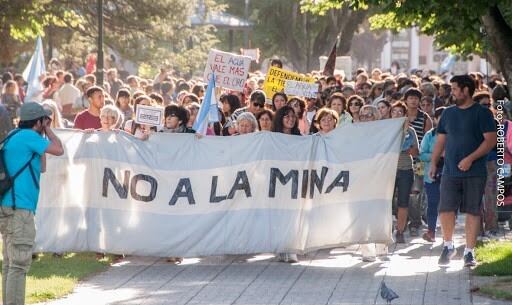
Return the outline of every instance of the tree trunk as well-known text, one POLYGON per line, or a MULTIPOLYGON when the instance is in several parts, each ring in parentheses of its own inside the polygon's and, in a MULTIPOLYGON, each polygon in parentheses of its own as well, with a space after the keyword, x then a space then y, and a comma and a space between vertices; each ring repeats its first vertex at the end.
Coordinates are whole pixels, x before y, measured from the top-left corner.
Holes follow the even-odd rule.
POLYGON ((491 51, 496 57, 500 69, 507 82, 509 91, 512 94, 512 30, 505 20, 498 7, 496 6, 491 7, 485 15, 481 17, 482 24, 484 25, 488 38, 492 47, 491 51))
POLYGON ((360 25, 364 20, 367 15, 368 11, 366 10, 360 10, 356 11, 353 11, 348 20, 348 21, 343 29, 340 29, 341 36, 339 44, 337 51, 337 55, 345 55, 349 53, 351 46, 352 40, 357 30, 360 25))

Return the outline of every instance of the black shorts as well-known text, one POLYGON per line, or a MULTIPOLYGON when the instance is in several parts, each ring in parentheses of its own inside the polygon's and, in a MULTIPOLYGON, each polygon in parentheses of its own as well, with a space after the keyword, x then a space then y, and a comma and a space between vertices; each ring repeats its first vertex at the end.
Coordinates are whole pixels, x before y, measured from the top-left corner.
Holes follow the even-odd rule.
POLYGON ((453 212, 460 209, 460 212, 479 216, 481 213, 482 198, 484 194, 487 177, 460 177, 442 176, 440 188, 440 193, 439 212, 453 212))

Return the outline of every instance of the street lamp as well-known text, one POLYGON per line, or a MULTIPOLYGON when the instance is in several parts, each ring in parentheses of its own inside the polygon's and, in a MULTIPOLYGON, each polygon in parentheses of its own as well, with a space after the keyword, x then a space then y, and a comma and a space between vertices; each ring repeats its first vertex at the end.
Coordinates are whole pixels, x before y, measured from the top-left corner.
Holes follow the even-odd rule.
POLYGON ((103 44, 103 0, 98 0, 97 3, 98 25, 98 38, 97 55, 96 72, 97 84, 101 87, 103 87, 104 77, 104 73, 103 44))

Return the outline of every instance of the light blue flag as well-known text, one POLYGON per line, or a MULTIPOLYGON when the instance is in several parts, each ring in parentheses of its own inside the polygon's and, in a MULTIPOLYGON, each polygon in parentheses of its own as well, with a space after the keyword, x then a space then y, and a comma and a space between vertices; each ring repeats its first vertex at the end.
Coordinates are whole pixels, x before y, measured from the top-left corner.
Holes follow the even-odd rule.
POLYGON ((456 61, 456 56, 452 54, 449 54, 443 61, 440 66, 440 71, 441 73, 450 71, 455 63, 456 61))
POLYGON ((193 128, 196 132, 206 136, 206 131, 209 123, 219 121, 218 110, 217 102, 215 94, 215 76, 213 73, 208 83, 207 90, 200 108, 199 113, 194 123, 193 128))
POLYGON ((23 73, 23 78, 28 82, 26 94, 25 102, 37 102, 41 101, 41 95, 40 95, 43 90, 42 84, 39 79, 40 76, 46 72, 43 51, 42 39, 39 35, 36 41, 36 46, 35 51, 32 56, 28 64, 23 73))

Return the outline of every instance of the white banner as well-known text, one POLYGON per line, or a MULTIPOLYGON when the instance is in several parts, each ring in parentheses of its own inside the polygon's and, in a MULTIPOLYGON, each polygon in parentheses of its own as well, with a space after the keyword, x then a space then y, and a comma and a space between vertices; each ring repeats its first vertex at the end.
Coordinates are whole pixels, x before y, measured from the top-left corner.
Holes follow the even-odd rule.
POLYGON ((208 58, 203 77, 204 77, 204 81, 208 83, 213 74, 215 75, 215 87, 221 87, 238 91, 242 91, 250 68, 251 58, 247 56, 233 54, 213 49, 211 49, 209 53, 208 58))
POLYGON ((348 124, 326 135, 294 136, 268 132, 261 132, 235 137, 206 137, 199 139, 189 134, 153 134, 148 141, 140 141, 125 133, 105 132, 87 133, 71 130, 58 130, 57 134, 65 145, 65 156, 48 158, 46 173, 42 175, 41 192, 36 216, 37 224, 36 251, 64 252, 69 251, 89 251, 158 256, 193 256, 235 254, 291 252, 299 253, 346 244, 390 241, 392 226, 391 203, 404 121, 393 119, 367 123, 348 124))
POLYGON ((292 95, 311 98, 316 98, 318 90, 319 90, 319 84, 313 83, 304 82, 292 80, 286 80, 284 89, 284 93, 288 95, 292 95))

